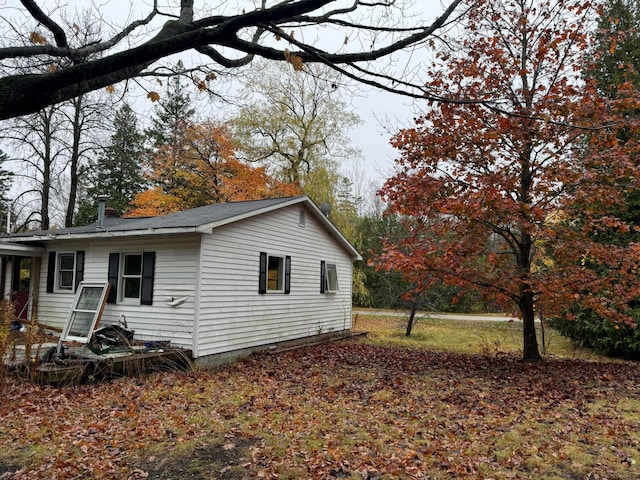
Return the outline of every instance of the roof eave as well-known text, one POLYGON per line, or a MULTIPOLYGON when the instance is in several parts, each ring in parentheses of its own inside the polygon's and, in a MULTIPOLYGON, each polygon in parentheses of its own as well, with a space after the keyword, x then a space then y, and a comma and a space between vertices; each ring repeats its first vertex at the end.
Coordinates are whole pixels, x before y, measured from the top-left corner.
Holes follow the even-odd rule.
POLYGON ((44 235, 16 238, 12 238, 11 242, 19 242, 23 243, 30 242, 39 242, 61 240, 72 240, 110 238, 137 236, 158 235, 166 235, 192 233, 201 233, 197 227, 173 227, 169 228, 165 228, 133 230, 111 230, 105 229, 92 232, 79 233, 75 234, 65 233, 59 234, 51 233, 44 235))

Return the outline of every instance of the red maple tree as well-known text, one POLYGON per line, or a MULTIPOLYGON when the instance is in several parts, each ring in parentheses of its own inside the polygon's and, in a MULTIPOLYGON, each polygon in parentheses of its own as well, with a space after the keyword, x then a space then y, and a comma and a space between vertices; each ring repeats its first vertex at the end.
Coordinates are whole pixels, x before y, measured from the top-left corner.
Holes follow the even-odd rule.
POLYGON ((410 225, 410 235, 398 243, 389 238, 379 266, 401 273, 416 284, 416 294, 439 282, 479 290, 496 302, 515 305, 523 320, 523 360, 540 361, 534 321, 536 313, 558 315, 577 303, 617 322, 628 321, 628 302, 638 296, 638 268, 640 249, 638 245, 608 245, 598 239, 611 230, 627 231, 629 227, 612 213, 624 205, 624 193, 638 184, 637 142, 620 142, 616 134, 619 128, 638 128, 624 113, 640 106, 636 93, 621 84, 617 100, 601 99, 591 82, 582 80, 590 38, 588 32, 596 12, 589 2, 578 0, 532 2, 522 0, 509 2, 480 1, 470 12, 465 34, 459 41, 449 40, 450 50, 440 52, 427 84, 432 91, 456 95, 460 103, 430 103, 425 114, 416 120, 416 125, 397 134, 391 142, 401 151, 398 174, 387 181, 381 192, 392 213, 402 214, 410 225))

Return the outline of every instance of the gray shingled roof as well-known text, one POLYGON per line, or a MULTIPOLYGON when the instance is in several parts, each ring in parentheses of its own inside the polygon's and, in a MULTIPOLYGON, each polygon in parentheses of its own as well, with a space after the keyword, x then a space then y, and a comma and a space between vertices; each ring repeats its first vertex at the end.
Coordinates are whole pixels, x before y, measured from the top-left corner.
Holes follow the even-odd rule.
POLYGON ((302 203, 307 206, 320 222, 324 224, 329 231, 352 255, 356 259, 361 259, 360 255, 339 231, 320 211, 307 196, 301 196, 214 204, 156 217, 134 218, 105 217, 102 227, 96 222, 86 226, 0 235, 0 251, 3 244, 43 245, 42 241, 57 239, 72 238, 102 237, 112 235, 120 236, 133 235, 142 235, 158 233, 183 233, 186 229, 192 231, 201 227, 214 227, 230 223, 291 205, 302 203))
POLYGON ((134 218, 106 217, 101 228, 97 222, 84 226, 50 230, 33 231, 2 236, 8 240, 19 241, 19 239, 27 237, 31 238, 55 235, 57 237, 68 235, 72 235, 111 232, 128 232, 148 230, 195 228, 209 224, 227 221, 259 213, 264 210, 269 210, 279 205, 303 202, 307 197, 287 197, 281 198, 223 203, 209 205, 165 215, 153 217, 134 218))

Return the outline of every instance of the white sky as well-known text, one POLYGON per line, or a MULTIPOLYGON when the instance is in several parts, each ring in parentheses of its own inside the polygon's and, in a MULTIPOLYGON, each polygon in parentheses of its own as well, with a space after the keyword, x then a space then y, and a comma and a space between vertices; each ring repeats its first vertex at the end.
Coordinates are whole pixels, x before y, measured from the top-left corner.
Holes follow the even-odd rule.
MULTIPOLYGON (((362 94, 355 96, 345 95, 346 101, 352 105, 355 112, 359 114, 363 121, 362 125, 352 132, 353 145, 363 152, 364 160, 364 173, 366 182, 372 181, 379 186, 393 171, 393 161, 397 156, 396 152, 389 144, 390 135, 403 126, 408 126, 415 115, 411 99, 367 88, 362 94)), ((95 11, 100 10, 105 20, 119 26, 141 17, 148 13, 151 0, 94 0, 90 2, 78 0, 38 2, 45 11, 58 5, 64 5, 68 12, 81 11, 90 8, 95 11)), ((444 10, 440 0, 416 0, 413 7, 403 12, 420 18, 421 23, 428 25, 444 10)), ((9 16, 12 9, 19 4, 17 0, 0 0, 0 15, 9 16)), ((232 0, 225 2, 221 1, 212 7, 218 9, 224 4, 229 8, 238 10, 239 6, 255 4, 252 2, 232 0)), ((140 94, 141 98, 133 103, 137 110, 150 111, 153 105, 140 94)), ((418 56, 428 59, 429 51, 414 53, 410 60, 414 66, 419 61, 418 56)), ((344 38, 343 32, 333 33, 324 37, 344 38)), ((160 4, 171 5, 180 4, 177 0, 165 0, 160 4)), ((406 62, 396 62, 397 69, 406 69, 406 62)), ((356 41, 354 45, 346 48, 360 48, 356 41)), ((350 167, 346 167, 343 173, 348 174, 350 167)), ((337 5, 346 0, 338 0, 337 5)))

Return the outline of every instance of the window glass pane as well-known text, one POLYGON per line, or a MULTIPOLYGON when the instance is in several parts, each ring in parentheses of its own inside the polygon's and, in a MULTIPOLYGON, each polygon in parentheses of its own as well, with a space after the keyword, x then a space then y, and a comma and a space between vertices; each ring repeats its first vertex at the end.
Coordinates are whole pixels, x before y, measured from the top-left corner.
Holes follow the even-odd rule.
POLYGON ((140 294, 141 278, 123 278, 123 294, 124 298, 140 298, 140 294))
POLYGON ((124 275, 140 275, 142 270, 142 255, 125 255, 124 260, 124 275))
POLYGON ((271 255, 268 259, 267 284, 267 290, 283 290, 283 257, 271 257, 271 255))
POLYGON ((72 289, 73 285, 73 271, 61 271, 59 275, 59 283, 58 287, 61 289, 72 289))
POLYGON ((102 294, 103 288, 101 287, 89 287, 85 286, 82 290, 80 298, 78 300, 76 309, 81 310, 92 310, 94 311, 98 309, 100 299, 102 294))
POLYGON ((90 331, 93 321, 95 314, 94 310, 90 312, 74 312, 72 315, 71 324, 69 330, 69 335, 79 337, 88 337, 91 332, 90 331))
POLYGON ((336 264, 327 264, 327 273, 328 291, 338 291, 338 282, 336 264))
POLYGON ((75 254, 69 253, 63 253, 58 255, 58 288, 61 289, 69 290, 73 289, 74 283, 75 254))
POLYGON ((60 254, 59 257, 59 269, 62 270, 73 270, 74 268, 74 259, 75 255, 73 254, 60 254))

